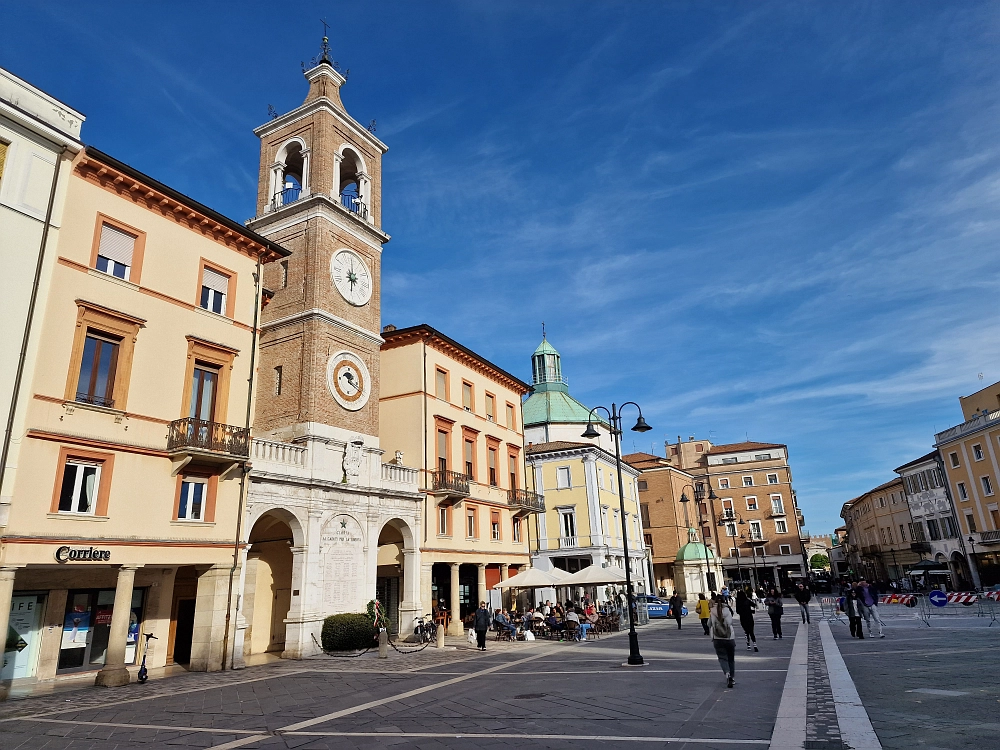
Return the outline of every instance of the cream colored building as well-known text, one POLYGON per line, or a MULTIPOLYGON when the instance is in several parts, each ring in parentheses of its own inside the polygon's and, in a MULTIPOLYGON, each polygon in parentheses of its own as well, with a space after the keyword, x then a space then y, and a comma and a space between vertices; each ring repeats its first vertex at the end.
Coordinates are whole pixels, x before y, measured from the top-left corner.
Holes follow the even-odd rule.
POLYGON ((0 67, 0 259, 5 270, 4 294, 0 295, 0 319, 5 320, 3 343, 5 357, 0 357, 0 417, 3 421, 3 441, 0 450, 0 527, 5 525, 14 485, 26 409, 31 402, 30 391, 23 384, 32 382, 37 361, 39 337, 31 334, 37 330, 40 313, 46 307, 56 255, 54 249, 58 241, 67 184, 74 157, 83 147, 79 140, 84 116, 75 110, 0 67))
POLYGON ((877 487, 846 503, 842 508, 841 517, 845 520, 847 529, 845 550, 853 579, 864 578, 870 581, 898 581, 904 578, 911 566, 921 561, 920 555, 913 548, 913 526, 902 479, 896 478, 877 487))
POLYGON ((17 469, 3 535, 0 609, 25 644, 8 655, 13 680, 38 680, 91 671, 104 686, 128 682, 127 666, 138 661, 138 633, 156 635, 148 666, 182 663, 194 670, 222 669, 233 636, 227 609, 232 578, 238 576, 237 527, 250 441, 252 363, 262 288, 256 282, 262 265, 288 253, 254 232, 103 153, 88 147, 77 156, 67 181, 62 220, 45 307, 36 312, 37 363, 24 389, 27 398, 17 469))
POLYGON ((526 450, 528 467, 535 491, 546 497, 546 513, 537 515, 530 529, 532 565, 546 571, 556 567, 572 573, 589 565, 614 566, 624 570, 626 565, 625 545, 636 594, 651 591, 651 566, 644 538, 637 480, 640 472, 623 460, 621 473, 624 496, 624 517, 622 513, 617 466, 612 439, 606 423, 596 416, 592 419, 600 435, 592 440, 581 437, 590 419, 590 410, 570 395, 561 365, 561 356, 544 338, 532 356, 533 392, 524 403, 525 435, 530 441, 526 450))
POLYGON ((1000 468, 1000 381, 960 399, 964 422, 935 435, 935 446, 940 454, 949 492, 958 518, 960 543, 965 547, 964 553, 952 559, 958 563, 973 559, 971 577, 974 585, 987 587, 1000 584, 1000 468))
POLYGON ((421 552, 421 602, 449 611, 451 632, 461 634, 461 619, 473 613, 480 601, 489 601, 492 587, 529 564, 528 533, 532 515, 544 512, 544 498, 526 488, 521 410, 521 400, 531 387, 427 324, 401 329, 386 326, 381 354, 380 436, 384 449, 402 462, 420 465, 421 488, 426 494, 421 552))

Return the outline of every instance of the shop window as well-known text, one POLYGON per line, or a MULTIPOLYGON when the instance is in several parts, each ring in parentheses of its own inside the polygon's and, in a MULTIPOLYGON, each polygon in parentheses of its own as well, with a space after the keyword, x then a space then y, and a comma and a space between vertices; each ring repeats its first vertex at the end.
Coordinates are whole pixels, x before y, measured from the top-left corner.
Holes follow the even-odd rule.
MULTIPOLYGON (((110 630, 115 598, 115 589, 97 590, 69 590, 68 595, 56 674, 99 669, 105 663, 110 636, 110 630)), ((135 589, 132 594, 130 624, 126 637, 125 664, 135 664, 138 656, 138 636, 143 622, 145 589, 135 589)))

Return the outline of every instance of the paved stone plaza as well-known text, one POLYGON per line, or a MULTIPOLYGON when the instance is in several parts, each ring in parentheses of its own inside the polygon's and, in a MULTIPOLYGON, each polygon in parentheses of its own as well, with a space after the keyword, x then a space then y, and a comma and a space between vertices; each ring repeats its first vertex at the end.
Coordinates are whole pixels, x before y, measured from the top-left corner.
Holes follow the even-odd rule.
POLYGON ((995 678, 1000 628, 927 628, 915 622, 891 624, 884 640, 851 641, 844 624, 817 622, 801 630, 794 617, 785 617, 785 639, 772 641, 766 617, 758 617, 759 653, 748 653, 738 641, 736 688, 727 689, 711 644, 692 617, 679 632, 671 621, 641 628, 640 641, 647 667, 622 668, 628 646, 623 633, 582 644, 543 642, 490 645, 486 654, 464 647, 402 655, 391 650, 389 660, 379 660, 373 652, 356 659, 334 658, 282 662, 235 672, 185 675, 113 690, 92 688, 9 702, 0 709, 0 747, 81 750, 159 746, 235 748, 505 747, 574 748, 614 743, 693 748, 866 748, 918 746, 930 748, 987 747, 995 733, 998 692, 995 678), (855 701, 858 693, 871 716, 878 740, 855 701), (907 692, 929 688, 945 692, 907 692))

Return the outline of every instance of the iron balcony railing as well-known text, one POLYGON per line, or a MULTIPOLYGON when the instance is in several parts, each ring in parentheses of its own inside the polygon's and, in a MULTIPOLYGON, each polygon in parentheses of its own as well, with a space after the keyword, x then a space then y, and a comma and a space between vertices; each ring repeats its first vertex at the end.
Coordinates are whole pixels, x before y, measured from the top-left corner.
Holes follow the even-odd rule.
POLYGON ((358 197, 349 193, 342 193, 340 197, 342 205, 354 214, 367 221, 368 215, 368 209, 365 203, 358 197))
POLYGON ((508 497, 508 507, 526 510, 532 512, 545 512, 545 505, 543 496, 531 491, 520 489, 511 489, 507 491, 508 497))
POLYGON ((987 531, 981 532, 980 537, 980 543, 995 543, 1000 542, 1000 530, 991 530, 987 531))
POLYGON ((302 189, 298 187, 286 188, 276 192, 272 198, 271 205, 272 210, 276 210, 281 207, 297 201, 301 197, 302 189))
POLYGON ((113 408, 114 400, 110 398, 101 397, 96 395, 84 392, 77 392, 75 402, 84 403, 109 408, 113 408))
POLYGON ((432 471, 432 487, 434 491, 442 491, 468 496, 470 491, 469 486, 469 477, 464 474, 458 472, 447 470, 432 471))
POLYGON ((932 548, 930 543, 925 541, 916 541, 910 543, 910 551, 917 553, 923 553, 928 554, 932 552, 932 548))
POLYGON ((171 422, 168 429, 167 450, 175 452, 190 449, 219 453, 244 458, 249 457, 250 443, 250 430, 247 428, 191 418, 183 418, 171 422))

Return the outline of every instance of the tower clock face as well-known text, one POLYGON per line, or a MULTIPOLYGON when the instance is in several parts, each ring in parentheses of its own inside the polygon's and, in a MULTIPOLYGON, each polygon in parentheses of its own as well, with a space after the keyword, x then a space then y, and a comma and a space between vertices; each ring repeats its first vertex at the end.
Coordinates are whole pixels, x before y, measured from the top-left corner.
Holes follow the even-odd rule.
POLYGON ((347 351, 342 351, 330 356, 327 367, 327 381, 329 389, 338 403, 346 409, 353 411, 363 408, 368 401, 371 391, 371 383, 369 373, 364 363, 357 355, 347 351))
POLYGON ((372 296, 372 277, 362 258, 356 253, 347 249, 342 249, 335 252, 331 259, 331 275, 334 285, 347 302, 356 306, 366 305, 372 296))

